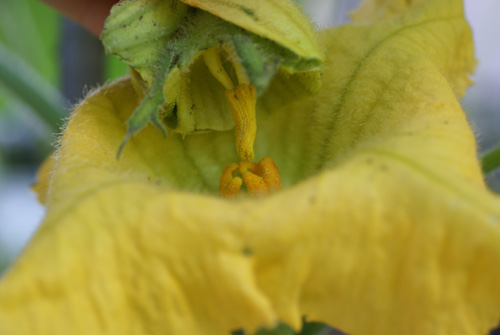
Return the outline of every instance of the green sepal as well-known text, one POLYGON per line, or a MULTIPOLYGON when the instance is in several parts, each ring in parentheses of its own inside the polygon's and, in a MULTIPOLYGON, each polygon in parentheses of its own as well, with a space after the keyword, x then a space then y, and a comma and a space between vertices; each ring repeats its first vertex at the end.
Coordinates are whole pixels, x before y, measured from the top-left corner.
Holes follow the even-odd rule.
POLYGON ((125 145, 134 134, 143 128, 150 122, 156 127, 162 131, 165 137, 168 133, 167 130, 159 118, 158 108, 163 104, 164 100, 162 89, 161 87, 157 87, 151 90, 149 94, 144 98, 127 122, 127 132, 117 152, 117 158, 119 158, 125 145))
POLYGON ((113 6, 105 24, 101 37, 106 53, 115 55, 141 73, 142 77, 151 85, 160 59, 164 56, 164 48, 170 40, 187 14, 189 7, 177 0, 162 0, 160 1, 122 1, 113 6))
MULTIPOLYGON (((237 53, 228 56, 238 59, 252 84, 256 86, 259 96, 265 92, 281 66, 289 74, 298 73, 300 78, 305 73, 321 69, 321 59, 306 59, 272 41, 254 34, 207 12, 194 7, 190 7, 176 0, 140 0, 138 1, 123 1, 114 6, 106 22, 102 37, 107 53, 115 54, 128 64, 136 75, 132 77, 136 82, 135 87, 144 99, 128 121, 128 130, 121 148, 131 136, 143 128, 150 122, 166 134, 168 125, 171 130, 184 134, 209 130, 225 131, 234 127, 227 103, 224 99, 224 86, 210 78, 210 74, 202 69, 204 63, 197 67, 199 74, 191 73, 204 50, 215 46, 228 47, 237 53), (174 69, 178 71, 177 78, 171 78, 171 74, 174 69), (206 87, 206 82, 211 82, 210 87, 206 87)), ((234 83, 238 82, 230 62, 226 62, 226 69, 234 83)), ((304 91, 308 91, 316 85, 306 85, 304 91)))
POLYGON ((237 34, 232 37, 233 44, 238 57, 242 65, 249 77, 250 81, 256 88, 259 96, 263 93, 268 86, 271 80, 279 68, 281 61, 281 59, 271 52, 262 52, 262 45, 265 43, 256 43, 256 38, 253 38, 249 35, 237 34))

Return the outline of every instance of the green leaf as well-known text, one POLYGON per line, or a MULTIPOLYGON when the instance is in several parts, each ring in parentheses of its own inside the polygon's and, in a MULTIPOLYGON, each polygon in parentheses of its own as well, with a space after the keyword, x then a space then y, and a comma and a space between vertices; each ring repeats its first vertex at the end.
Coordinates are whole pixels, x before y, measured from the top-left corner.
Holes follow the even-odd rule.
MULTIPOLYGON (((254 335, 295 335, 295 333, 292 328, 284 324, 280 323, 276 328, 272 329, 262 329, 256 332, 254 335)), ((232 332, 232 335, 247 335, 249 334, 242 330, 239 330, 232 332)))
POLYGON ((324 324, 319 322, 304 322, 303 328, 299 335, 316 335, 321 334, 319 333, 323 331, 328 327, 324 324))
POLYGON ((499 168, 500 166, 500 145, 494 149, 486 153, 482 158, 482 168, 484 173, 486 174, 491 172, 499 168))
POLYGON ((105 47, 106 53, 116 55, 129 65, 141 71, 142 76, 151 84, 154 79, 155 68, 164 56, 164 50, 165 46, 175 33, 188 8, 189 7, 176 0, 166 1, 129 1, 119 3, 113 7, 105 25, 101 38, 105 47))
POLYGON ((279 324, 275 329, 269 330, 263 329, 258 331, 255 335, 294 335, 295 333, 292 328, 284 324, 279 324))
POLYGON ((0 44, 0 82, 2 82, 18 97, 23 101, 32 107, 32 109, 37 115, 52 131, 56 132, 60 131, 58 125, 64 113, 62 102, 62 98, 57 90, 53 87, 41 77, 28 65, 15 56, 0 44))
POLYGON ((39 1, 33 0, 22 1, 12 0, 2 0, 0 3, 0 44, 2 44, 15 54, 20 57, 44 78, 53 85, 57 85, 60 77, 60 67, 58 61, 58 54, 57 45, 59 41, 59 20, 60 16, 52 9, 39 1))
POLYGON ((116 79, 125 75, 128 74, 129 70, 128 66, 124 63, 119 60, 116 56, 112 55, 107 55, 105 58, 105 71, 104 76, 107 80, 116 79))

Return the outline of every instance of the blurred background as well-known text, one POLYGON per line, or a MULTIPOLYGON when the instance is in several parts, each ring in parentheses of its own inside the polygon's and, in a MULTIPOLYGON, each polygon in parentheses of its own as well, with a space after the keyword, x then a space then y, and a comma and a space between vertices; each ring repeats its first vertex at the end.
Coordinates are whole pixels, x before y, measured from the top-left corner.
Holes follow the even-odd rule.
MULTIPOLYGON (((0 273, 20 251, 42 219, 44 211, 29 187, 35 180, 35 172, 43 160, 53 149, 53 144, 72 105, 78 102, 88 90, 127 73, 128 68, 113 57, 105 56, 100 42, 97 38, 36 0, 0 0, 0 273)), ((475 76, 476 83, 469 91, 462 103, 477 136, 482 154, 500 144, 500 44, 497 37, 500 26, 500 0, 465 0, 466 14, 473 29, 479 63, 475 76)), ((347 12, 357 6, 358 0, 302 0, 305 9, 320 28, 344 24, 348 22, 347 12)), ((500 192, 500 174, 498 170, 486 176, 491 189, 500 192)))
POLYGON ((62 125, 72 106, 80 100, 88 90, 127 73, 129 68, 115 58, 104 56, 103 48, 98 38, 92 35, 73 22, 64 18, 44 4, 36 0, 0 0, 0 272, 17 255, 39 224, 44 213, 44 208, 38 204, 36 197, 29 187, 35 180, 36 170, 43 160, 53 149, 53 144, 62 125))

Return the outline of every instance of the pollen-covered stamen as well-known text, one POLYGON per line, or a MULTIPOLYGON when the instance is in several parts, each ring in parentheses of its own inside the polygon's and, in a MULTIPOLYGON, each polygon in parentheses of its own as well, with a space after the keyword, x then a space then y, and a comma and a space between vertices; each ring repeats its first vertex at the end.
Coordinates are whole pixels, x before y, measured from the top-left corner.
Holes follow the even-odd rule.
POLYGON ((256 88, 252 85, 241 84, 232 90, 229 90, 225 92, 226 99, 228 100, 235 125, 236 146, 238 155, 242 161, 250 161, 255 157, 253 147, 257 129, 255 108, 256 104, 256 88))
POLYGON ((232 198, 236 197, 240 190, 241 186, 243 182, 240 177, 234 177, 234 173, 238 170, 239 166, 235 163, 232 163, 224 169, 220 180, 219 191, 219 195, 224 198, 232 198))
POLYGON ((262 173, 260 166, 256 163, 252 162, 242 162, 239 167, 239 171, 242 176, 244 182, 250 194, 255 195, 263 195, 269 193, 269 189, 263 178, 261 177, 262 173))
POLYGON ((239 171, 250 194, 255 195, 265 195, 282 189, 282 185, 280 175, 277 166, 271 158, 267 157, 261 160, 259 164, 252 162, 243 162, 239 164, 239 171))
POLYGON ((277 191, 282 189, 282 183, 278 168, 274 161, 270 157, 266 157, 261 160, 259 164, 261 168, 262 177, 269 189, 269 192, 277 191))
POLYGON ((226 167, 223 172, 219 188, 219 193, 221 197, 228 198, 233 198, 238 194, 243 182, 245 184, 250 194, 255 196, 266 195, 282 189, 282 185, 280 175, 277 166, 271 158, 267 157, 258 162, 258 164, 254 162, 241 162, 238 164, 233 163, 226 167), (234 177, 236 170, 241 174, 242 178, 238 177, 234 177))
POLYGON ((219 53, 220 47, 214 47, 205 51, 203 55, 205 63, 212 74, 226 89, 225 95, 228 102, 235 125, 236 147, 238 155, 242 161, 251 161, 254 157, 253 145, 255 140, 256 132, 256 115, 255 111, 257 98, 255 85, 251 85, 242 65, 236 57, 232 56, 231 61, 238 79, 239 83, 235 88, 229 76, 223 67, 219 53))

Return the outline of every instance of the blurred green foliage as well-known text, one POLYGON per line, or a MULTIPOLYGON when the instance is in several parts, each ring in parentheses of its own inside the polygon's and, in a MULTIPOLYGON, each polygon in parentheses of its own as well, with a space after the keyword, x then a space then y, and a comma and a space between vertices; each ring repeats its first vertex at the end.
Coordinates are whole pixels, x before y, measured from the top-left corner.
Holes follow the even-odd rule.
MULTIPOLYGON (((2 0, 0 3, 0 42, 28 64, 50 83, 56 86, 59 84, 60 72, 58 61, 59 25, 60 21, 57 13, 39 1, 35 0, 2 0)), ((6 90, 1 90, 0 94, 5 100, 6 90)))
MULTIPOLYGON (((59 20, 58 14, 37 0, 0 0, 0 46, 10 54, 14 59, 28 67, 27 72, 36 73, 50 85, 58 86, 60 74, 57 55, 59 20)), ((12 143, 18 143, 26 138, 22 133, 18 140, 11 135, 18 132, 12 130, 16 125, 25 121, 27 113, 22 113, 28 109, 25 103, 18 98, 4 82, 0 79, 0 122, 2 126, 0 137, 0 156, 7 156, 6 152, 16 152, 16 156, 23 156, 17 154, 18 150, 11 150, 12 143)), ((27 123, 31 126, 37 122, 28 117, 27 123)), ((47 136, 46 143, 41 145, 46 147, 51 140, 50 136, 47 136)), ((6 159, 7 164, 12 160, 6 159)), ((26 146, 33 146, 32 142, 26 146)))
MULTIPOLYGON (((38 0, 0 0, 0 43, 5 46, 28 64, 35 70, 45 79, 54 86, 59 87, 61 74, 59 51, 61 22, 61 18, 60 14, 38 0)), ((127 71, 127 66, 115 57, 106 56, 106 69, 104 75, 106 79, 112 79, 124 75, 127 71)), ((0 90, 0 96, 3 96, 5 101, 5 90, 0 90)))
MULTIPOLYGON (((0 167, 3 154, 5 164, 14 163, 20 158, 26 162, 37 162, 47 154, 54 139, 53 133, 59 132, 61 114, 64 114, 64 98, 57 99, 57 94, 50 93, 60 91, 62 80, 62 64, 61 60, 62 32, 63 27, 61 15, 38 0, 0 0, 0 51, 4 50, 2 60, 4 65, 3 78, 0 78, 0 167), (34 153, 39 158, 25 159, 34 153), (24 152, 27 147, 32 152, 24 152), (47 116, 47 110, 53 114, 47 116)), ((127 66, 113 57, 106 57, 102 82, 124 75, 128 72, 127 66)))
POLYGON ((111 55, 107 55, 105 59, 105 67, 104 78, 107 80, 111 80, 123 76, 129 72, 128 66, 123 62, 119 60, 116 56, 111 55))

